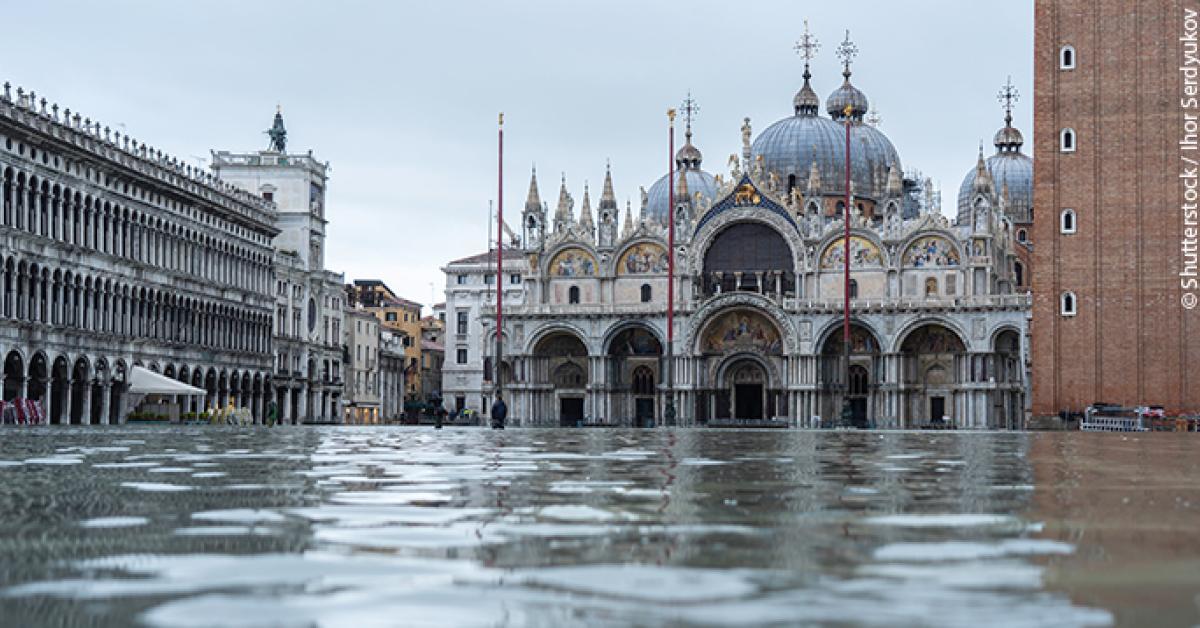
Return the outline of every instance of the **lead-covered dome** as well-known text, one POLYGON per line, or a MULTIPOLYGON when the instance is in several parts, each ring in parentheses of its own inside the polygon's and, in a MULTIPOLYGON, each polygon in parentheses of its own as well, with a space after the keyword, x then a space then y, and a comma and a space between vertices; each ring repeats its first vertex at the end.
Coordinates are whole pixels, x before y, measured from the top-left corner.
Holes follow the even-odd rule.
MULTIPOLYGON (((708 199, 714 199, 717 192, 715 178, 701 169, 702 152, 692 144, 690 127, 686 135, 685 145, 677 151, 675 177, 670 183, 676 186, 682 175, 685 179, 689 194, 693 199, 697 193, 708 199)), ((669 175, 664 175, 650 187, 647 193, 645 212, 646 216, 666 225, 669 216, 670 200, 668 182, 669 175)))
MULTIPOLYGON (((1006 194, 1008 203, 1007 214, 1016 223, 1032 223, 1033 201, 1033 160, 1022 152, 1023 137, 1020 131, 1012 126, 1011 112, 1006 117, 1006 125, 995 136, 994 142, 997 153, 986 160, 987 169, 993 181, 997 194, 1002 196, 1006 194)), ((958 224, 966 224, 971 211, 971 197, 978 171, 974 167, 966 176, 960 188, 958 203, 958 224)))
MULTIPOLYGON (((760 157, 766 171, 775 173, 786 186, 803 185, 808 181, 812 166, 815 162, 822 181, 822 195, 845 194, 846 125, 818 115, 817 107, 810 106, 807 94, 812 92, 806 71, 804 86, 794 100, 794 115, 778 121, 765 129, 754 141, 751 148, 752 157, 756 162, 760 157), (803 100, 805 107, 798 106, 803 100)), ((898 153, 888 138, 876 128, 861 121, 866 111, 867 99, 839 89, 828 103, 844 98, 854 101, 851 122, 851 171, 856 195, 879 200, 884 194, 882 177, 892 165, 903 171, 898 153)), ((850 86, 854 92, 862 93, 850 86)))

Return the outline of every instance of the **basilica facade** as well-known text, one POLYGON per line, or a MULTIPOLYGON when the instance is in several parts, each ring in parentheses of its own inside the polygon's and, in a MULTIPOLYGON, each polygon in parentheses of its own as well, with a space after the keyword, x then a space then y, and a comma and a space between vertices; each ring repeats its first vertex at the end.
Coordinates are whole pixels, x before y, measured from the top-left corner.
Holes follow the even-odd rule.
MULTIPOLYGON (((708 425, 747 421, 838 424, 845 400, 856 425, 900 428, 947 422, 955 427, 1015 429, 1024 426, 1029 385, 1027 363, 1030 299, 1018 274, 1021 254, 1011 213, 1012 198, 1030 199, 1030 179, 995 181, 996 161, 980 157, 964 185, 959 218, 953 224, 942 215, 929 182, 904 171, 898 151, 878 128, 867 121, 868 97, 852 84, 848 57, 842 83, 822 104, 812 86, 808 65, 789 115, 755 136, 748 119, 742 124, 742 154, 730 156, 727 173, 707 173, 688 122, 674 180, 667 174, 643 192, 637 216, 628 202, 622 218, 609 171, 595 208, 587 188, 577 213, 564 179, 553 212, 542 202, 535 172, 522 215, 521 243, 527 267, 522 295, 504 311, 505 361, 500 367, 512 422, 521 425, 615 424, 620 425, 708 425), (673 211, 675 229, 674 345, 667 347, 667 223, 673 211), (843 271, 850 262, 851 334, 849 365, 843 357, 843 271), (845 259, 846 129, 850 130, 850 260, 845 259), (678 411, 674 420, 666 413, 669 398, 678 411)), ((494 305, 479 312, 494 321, 494 305)))

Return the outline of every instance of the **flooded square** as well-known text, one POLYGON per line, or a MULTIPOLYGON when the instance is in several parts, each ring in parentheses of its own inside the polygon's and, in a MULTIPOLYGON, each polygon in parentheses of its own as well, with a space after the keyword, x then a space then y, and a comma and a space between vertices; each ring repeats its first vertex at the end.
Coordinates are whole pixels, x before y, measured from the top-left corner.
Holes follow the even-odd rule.
POLYGON ((183 626, 855 625, 868 626, 1014 626, 1193 625, 1200 620, 1195 600, 1200 587, 1200 544, 1194 533, 1200 496, 1193 440, 1171 435, 756 431, 508 430, 388 428, 258 429, 94 428, 88 429, 7 429, 0 432, 0 556, 0 613, 6 625, 183 626))

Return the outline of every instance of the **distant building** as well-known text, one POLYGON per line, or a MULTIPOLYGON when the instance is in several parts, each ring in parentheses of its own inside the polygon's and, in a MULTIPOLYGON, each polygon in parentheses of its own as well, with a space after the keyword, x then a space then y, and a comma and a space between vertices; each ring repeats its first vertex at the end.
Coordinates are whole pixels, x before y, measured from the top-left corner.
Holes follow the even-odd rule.
MULTIPOLYGON (((495 309, 496 254, 494 250, 449 262, 442 270, 446 276, 445 302, 442 314, 446 324, 443 342, 445 357, 442 373, 442 392, 444 403, 450 410, 472 409, 483 414, 489 412, 492 390, 491 363, 494 352, 494 323, 489 327, 480 316, 485 308, 495 309)), ((515 306, 521 304, 525 297, 524 280, 528 267, 525 257, 518 249, 506 249, 504 255, 505 276, 502 282, 506 303, 515 306)))
POLYGON ((384 422, 396 422, 403 416, 406 401, 405 376, 408 361, 403 340, 404 336, 399 332, 381 328, 379 350, 379 375, 381 414, 384 422))
POLYGON ((444 321, 436 316, 429 316, 422 319, 421 352, 421 399, 427 402, 434 403, 443 401, 441 392, 444 357, 444 321))
POLYGON ((274 249, 274 309, 275 399, 283 422, 334 421, 339 420, 342 393, 342 316, 344 301, 342 275, 324 269, 326 213, 324 209, 329 166, 313 158, 312 153, 286 153, 286 135, 281 114, 277 112, 271 132, 272 140, 269 150, 247 153, 213 152, 212 168, 220 178, 276 206, 279 232, 272 241, 274 249))
POLYGON ((1035 192, 1033 288, 1033 415, 1053 418, 1061 412, 1079 412, 1096 401, 1133 406, 1158 403, 1170 413, 1200 414, 1200 314, 1183 303, 1199 295, 1197 280, 1196 201, 1183 193, 1197 180, 1183 178, 1195 171, 1183 158, 1199 159, 1197 130, 1184 127, 1184 115, 1200 116, 1195 84, 1186 87, 1180 68, 1187 55, 1197 55, 1197 43, 1181 41, 1187 27, 1185 11, 1196 11, 1196 3, 1173 0, 1103 3, 1092 0, 1037 0, 1035 18, 1035 192))
POLYGON ((355 307, 345 309, 347 366, 346 401, 344 422, 355 424, 373 424, 381 422, 379 373, 380 347, 380 324, 373 314, 361 308, 355 307))
POLYGON ((384 329, 395 332, 401 337, 406 360, 404 388, 406 400, 416 401, 421 394, 420 365, 421 349, 420 345, 421 331, 421 304, 399 297, 380 280, 357 280, 346 286, 346 291, 364 308, 372 313, 380 320, 384 329))

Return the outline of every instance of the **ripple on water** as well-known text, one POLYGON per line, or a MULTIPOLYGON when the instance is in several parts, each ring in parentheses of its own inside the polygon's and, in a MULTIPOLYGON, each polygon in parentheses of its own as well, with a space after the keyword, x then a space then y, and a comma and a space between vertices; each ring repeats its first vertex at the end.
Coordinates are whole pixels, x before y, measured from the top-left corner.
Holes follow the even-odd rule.
POLYGON ((150 519, 138 516, 115 516, 113 517, 101 517, 84 520, 80 522, 81 526, 87 528, 117 528, 134 527, 148 524, 150 519))

